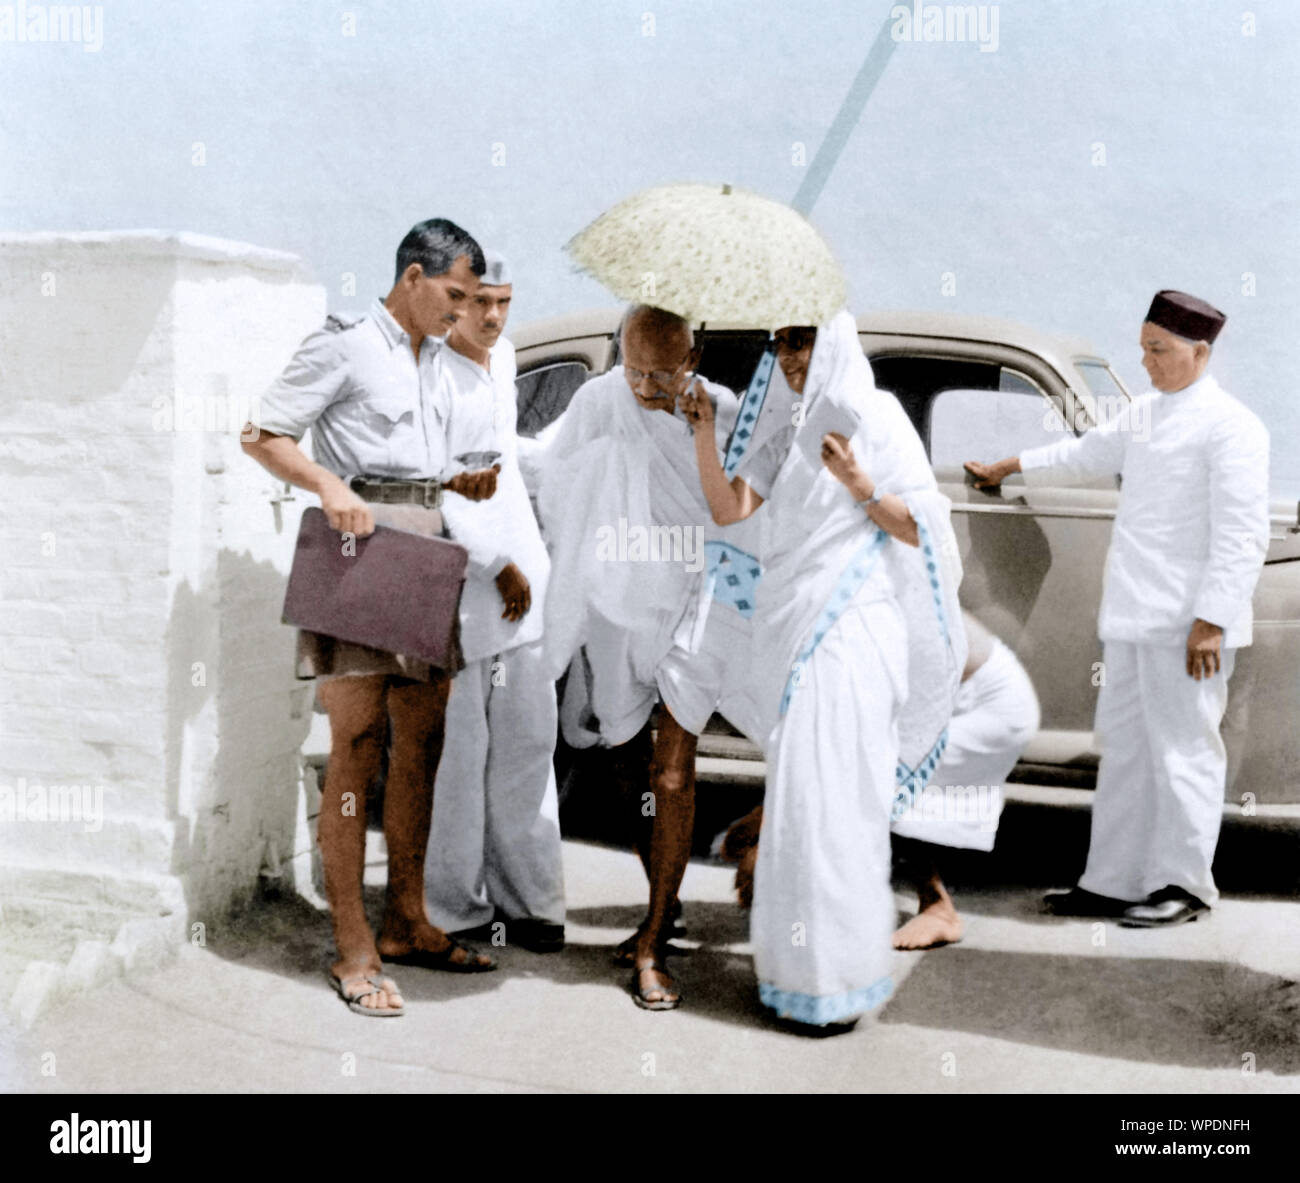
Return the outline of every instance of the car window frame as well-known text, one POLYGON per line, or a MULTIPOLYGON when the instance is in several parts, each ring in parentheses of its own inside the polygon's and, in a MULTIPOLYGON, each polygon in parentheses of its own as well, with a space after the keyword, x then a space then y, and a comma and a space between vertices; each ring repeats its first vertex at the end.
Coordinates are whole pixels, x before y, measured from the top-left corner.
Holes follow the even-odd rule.
MULTIPOLYGON (((876 357, 906 357, 939 361, 969 361, 995 365, 1002 369, 1009 369, 1035 386, 1052 406, 1063 423, 1076 435, 1083 433, 1077 423, 1081 418, 1086 422, 1085 431, 1093 425, 1090 409, 1070 382, 1046 359, 1025 350, 999 343, 941 339, 860 331, 859 337, 869 361, 876 357)), ((923 441, 929 456, 928 421, 927 438, 923 441)))
POLYGON ((941 396, 951 391, 993 395, 1002 393, 1032 398, 1034 392, 1055 411, 1061 427, 1077 436, 1081 433, 1064 419, 1061 409, 1050 396, 1039 381, 1022 369, 998 363, 999 379, 1006 372, 1012 373, 1033 388, 1032 391, 1006 391, 1001 388, 984 390, 956 386, 943 388, 935 392, 926 408, 926 433, 923 441, 931 467, 935 467, 932 448, 932 428, 934 409, 941 396))
MULTIPOLYGON (((516 398, 516 416, 518 416, 519 381, 546 370, 567 365, 579 365, 587 372, 582 384, 604 372, 593 369, 588 355, 580 353, 567 353, 562 355, 547 356, 537 359, 534 363, 518 369, 515 376, 516 398)), ((537 432, 524 438, 532 438, 551 425, 548 423, 537 432)), ((561 416, 557 415, 550 423, 553 423, 561 416)), ((582 383, 575 390, 581 388, 582 383)))

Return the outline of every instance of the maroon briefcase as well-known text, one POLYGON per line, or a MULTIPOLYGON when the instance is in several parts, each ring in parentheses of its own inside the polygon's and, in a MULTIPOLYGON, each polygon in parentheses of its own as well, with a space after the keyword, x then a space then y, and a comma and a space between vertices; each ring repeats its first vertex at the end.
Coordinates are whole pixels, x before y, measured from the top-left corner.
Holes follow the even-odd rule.
POLYGON ((303 629, 390 652, 415 657, 453 673, 458 667, 457 621, 467 562, 467 550, 455 542, 379 525, 370 537, 350 539, 346 548, 342 534, 330 527, 322 510, 313 506, 304 510, 283 609, 283 621, 303 629))

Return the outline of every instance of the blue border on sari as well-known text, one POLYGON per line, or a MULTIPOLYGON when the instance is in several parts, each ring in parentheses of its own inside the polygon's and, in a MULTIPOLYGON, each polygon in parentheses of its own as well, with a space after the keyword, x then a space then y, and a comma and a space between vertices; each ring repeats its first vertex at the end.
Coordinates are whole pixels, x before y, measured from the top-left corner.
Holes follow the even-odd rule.
POLYGON ((762 565, 755 556, 724 540, 711 540, 703 543, 707 559, 705 577, 709 585, 709 594, 712 598, 733 608, 744 618, 753 617, 756 589, 762 577, 762 565))
POLYGON ((918 533, 925 561, 937 617, 946 643, 952 645, 946 617, 934 548, 928 529, 920 518, 916 518, 918 533))
POLYGON ((792 695, 800 683, 801 670, 831 628, 846 609, 873 569, 888 535, 883 529, 877 527, 875 533, 855 554, 841 574, 827 604, 823 608, 814 625, 811 637, 795 658, 782 695, 779 712, 782 717, 786 714, 792 695))
POLYGON ((891 976, 887 975, 868 986, 834 995, 814 995, 782 990, 767 982, 759 982, 760 1001, 780 1017, 809 1025, 821 1026, 846 1020, 869 1012, 884 1004, 893 994, 894 984, 891 976))
MULTIPOLYGON (((876 533, 854 556, 842 574, 828 602, 817 619, 810 639, 796 657, 782 695, 779 715, 785 716, 794 691, 799 686, 799 673, 829 630, 839 618, 871 571, 888 535, 878 526, 876 533)), ((946 725, 930 750, 914 768, 900 761, 896 765, 895 779, 898 786, 891 809, 892 820, 897 820, 911 808, 917 795, 927 786, 939 764, 948 743, 948 729, 946 725)), ((951 644, 936 558, 929 532, 921 520, 917 517, 918 534, 925 562, 937 619, 946 644, 951 644)))
MULTIPOLYGON (((928 784, 938 767, 948 742, 948 727, 945 726, 929 752, 915 767, 910 767, 900 760, 896 768, 896 783, 898 787, 891 810, 891 820, 897 821, 911 809, 917 796, 928 784)), ((938 622, 946 644, 951 645, 937 562, 931 537, 923 521, 918 517, 916 523, 938 622)))
POLYGON ((766 398, 774 368, 776 354, 774 342, 769 342, 758 362, 739 409, 736 422, 729 440, 723 467, 728 480, 733 477, 751 442, 766 398))
POLYGON ((939 764, 948 742, 948 728, 945 727, 928 754, 914 769, 899 760, 896 766, 895 780, 898 787, 891 809, 891 821, 897 821, 911 809, 917 796, 928 784, 939 764))

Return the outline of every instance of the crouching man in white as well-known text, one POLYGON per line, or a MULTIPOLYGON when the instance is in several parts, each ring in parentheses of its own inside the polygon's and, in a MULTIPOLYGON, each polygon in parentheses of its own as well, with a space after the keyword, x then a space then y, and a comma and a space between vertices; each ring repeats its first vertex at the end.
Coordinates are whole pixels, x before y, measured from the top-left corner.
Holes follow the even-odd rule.
MULTIPOLYGON (((918 912, 893 933, 894 949, 925 950, 961 940, 963 924, 940 874, 941 848, 974 849, 989 853, 994 846, 1003 803, 1002 785, 1040 724, 1039 704, 1033 685, 1014 653, 968 612, 962 611, 969 650, 947 733, 947 745, 930 782, 891 823, 893 854, 918 894, 918 912)), ((737 864, 735 885, 741 905, 750 908, 764 806, 760 805, 728 828, 720 849, 723 859, 737 864)))
POLYGON ((447 418, 448 451, 454 471, 486 469, 495 459, 500 471, 495 496, 481 502, 448 493, 442 506, 452 537, 469 550, 469 568, 461 605, 461 641, 467 666, 454 681, 447 709, 446 738, 435 786, 435 803, 425 877, 428 912, 445 930, 547 953, 563 949, 565 908, 556 786, 552 762, 557 722, 555 686, 543 669, 541 637, 549 562, 518 466, 514 350, 503 334, 512 293, 511 277, 502 256, 487 250, 483 282, 440 356, 438 400, 447 418))
POLYGON ((1105 676, 1097 704, 1096 731, 1102 755, 1092 813, 1091 841, 1086 869, 1076 889, 1047 899, 1057 915, 1121 916, 1127 926, 1165 926, 1193 919, 1218 900, 1211 867, 1219 835, 1227 760, 1220 731, 1236 649, 1252 641, 1251 599, 1268 547, 1268 433, 1259 420, 1207 373, 1213 343, 1227 317, 1203 301, 1182 292, 1160 291, 1140 331, 1143 363, 1156 391, 1142 397, 1150 404, 1082 435, 989 466, 967 463, 980 488, 995 487, 1010 473, 1051 469, 1081 478, 1118 473, 1123 483, 1107 564, 1099 625, 1105 676), (1132 430, 1138 424, 1149 424, 1149 434, 1132 430))
POLYGON ((918 892, 918 913, 894 932, 893 946, 898 949, 924 949, 961 940, 963 923, 940 876, 940 847, 992 851, 1003 803, 1002 787, 1024 747, 1039 729, 1039 705, 1032 683, 1013 652, 969 613, 963 612, 969 651, 949 728, 947 747, 929 785, 917 795, 909 809, 891 823, 894 851, 918 892))

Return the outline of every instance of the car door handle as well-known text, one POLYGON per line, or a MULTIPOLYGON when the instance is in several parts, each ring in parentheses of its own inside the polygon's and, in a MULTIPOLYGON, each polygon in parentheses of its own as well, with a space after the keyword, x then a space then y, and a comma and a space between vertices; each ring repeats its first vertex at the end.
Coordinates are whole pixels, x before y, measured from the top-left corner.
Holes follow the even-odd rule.
POLYGON ((983 514, 1021 516, 1080 518, 1107 520, 1114 520, 1115 510, 1081 508, 1036 507, 1025 505, 961 503, 953 503, 952 512, 983 514))

